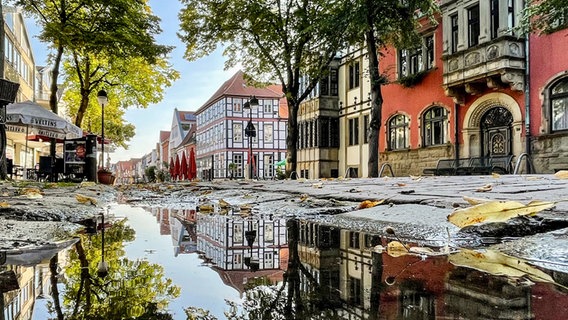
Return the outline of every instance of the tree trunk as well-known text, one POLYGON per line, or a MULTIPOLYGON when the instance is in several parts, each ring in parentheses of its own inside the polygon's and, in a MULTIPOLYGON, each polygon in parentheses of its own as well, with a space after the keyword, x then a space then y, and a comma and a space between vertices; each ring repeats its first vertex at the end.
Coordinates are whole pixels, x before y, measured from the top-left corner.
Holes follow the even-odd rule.
POLYGON ((383 99, 381 89, 381 78, 379 68, 379 63, 377 51, 376 40, 371 21, 369 21, 370 28, 366 33, 366 42, 369 62, 369 66, 371 97, 371 102, 370 119, 368 135, 369 147, 368 170, 368 177, 379 177, 379 136, 382 117, 382 111, 383 99))
MULTIPOLYGON (((62 44, 58 44, 57 51, 54 61, 54 65, 52 71, 50 89, 50 95, 49 102, 50 108, 53 113, 58 114, 58 109, 57 96, 58 90, 57 81, 58 83, 59 70, 62 58, 64 52, 64 48, 62 44)), ((52 138, 50 142, 51 142, 50 147, 50 155, 52 159, 52 163, 55 164, 56 146, 56 140, 52 138)))
POLYGON ((286 140, 287 153, 286 162, 286 176, 296 180, 297 176, 296 172, 297 166, 297 151, 296 146, 298 139, 298 130, 297 119, 298 105, 290 104, 290 100, 288 100, 289 105, 288 108, 289 113, 288 120, 288 132, 286 140))

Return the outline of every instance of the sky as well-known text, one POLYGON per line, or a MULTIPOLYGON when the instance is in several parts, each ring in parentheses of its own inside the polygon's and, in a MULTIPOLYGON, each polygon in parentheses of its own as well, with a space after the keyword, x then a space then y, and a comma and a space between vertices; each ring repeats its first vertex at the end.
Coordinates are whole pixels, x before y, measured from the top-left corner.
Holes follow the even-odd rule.
MULTIPOLYGON (((175 108, 182 111, 195 111, 207 101, 225 81, 229 79, 238 70, 234 69, 224 71, 224 58, 219 51, 209 56, 193 62, 189 62, 183 58, 185 46, 176 35, 179 29, 178 14, 182 7, 181 3, 176 0, 150 0, 150 5, 154 14, 160 17, 162 33, 156 37, 157 43, 176 47, 170 55, 170 62, 175 70, 180 72, 181 77, 170 87, 165 90, 164 98, 160 103, 151 105, 146 109, 130 108, 125 115, 125 120, 135 125, 136 129, 136 135, 129 143, 129 149, 118 148, 115 152, 110 153, 111 163, 142 157, 152 151, 158 142, 160 130, 170 131, 173 117, 173 112, 175 108)), ((30 34, 36 65, 46 65, 47 45, 40 43, 34 35, 38 33, 38 29, 32 20, 28 20, 27 27, 30 34)))

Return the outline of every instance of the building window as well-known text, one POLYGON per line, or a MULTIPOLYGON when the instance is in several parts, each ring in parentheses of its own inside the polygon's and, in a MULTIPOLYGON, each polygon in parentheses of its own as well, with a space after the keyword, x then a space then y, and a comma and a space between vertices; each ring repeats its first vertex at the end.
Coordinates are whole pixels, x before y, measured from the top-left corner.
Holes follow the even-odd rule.
POLYGON ((444 144, 447 134, 446 130, 447 126, 447 113, 446 109, 442 107, 437 106, 431 108, 426 111, 423 117, 423 146, 430 146, 444 144))
POLYGON ((273 124, 264 124, 264 130, 263 128, 264 134, 264 142, 267 143, 272 143, 273 141, 273 124))
POLYGON ((264 177, 270 178, 274 176, 274 164, 273 155, 264 155, 264 164, 263 162, 264 177))
POLYGON ((389 141, 388 145, 390 150, 394 150, 409 149, 409 125, 408 118, 404 115, 399 114, 391 118, 388 123, 389 137, 389 141))
POLYGON ((235 243, 239 243, 243 242, 243 226, 240 224, 234 224, 233 227, 233 242, 235 243))
POLYGON ((459 50, 458 49, 459 31, 458 16, 459 15, 455 14, 451 16, 450 15, 451 25, 451 53, 455 53, 459 50))
POLYGON ((359 119, 357 118, 353 118, 349 119, 349 145, 351 146, 359 144, 359 139, 358 135, 359 131, 359 119))
POLYGON ((551 88, 550 100, 551 102, 551 129, 554 133, 554 131, 568 130, 568 78, 565 78, 551 88))
POLYGON ((265 231, 264 236, 264 241, 269 242, 275 241, 274 240, 274 225, 271 223, 266 223, 264 227, 265 231))
POLYGON ((405 77, 423 71, 428 70, 434 67, 434 39, 432 34, 423 38, 420 46, 411 50, 404 49, 399 51, 399 77, 405 77))
POLYGON ((338 70, 334 68, 330 70, 330 74, 329 78, 330 82, 330 95, 333 96, 338 96, 338 70))
POLYGON ((480 29, 480 22, 479 5, 476 5, 468 9, 467 14, 468 12, 468 41, 469 47, 475 46, 479 43, 480 29))
MULTIPOLYGON (((362 283, 361 279, 356 278, 352 277, 349 277, 349 302, 355 305, 361 305, 363 300, 362 295, 362 283)), ((357 263, 355 260, 355 265, 357 268, 357 263)))
POLYGON ((508 0, 508 28, 511 29, 515 27, 515 19, 514 4, 515 0, 508 0))
POLYGON ((233 141, 236 142, 241 142, 243 141, 242 136, 242 127, 243 127, 242 123, 233 123, 233 141))
POLYGON ((236 169, 234 173, 235 177, 243 177, 243 155, 241 154, 234 154, 233 157, 233 162, 236 166, 236 169))
POLYGON ((264 112, 265 114, 269 114, 269 115, 273 113, 273 109, 271 104, 265 104, 263 107, 264 112))
POLYGON ((359 249, 360 247, 359 232, 355 232, 351 231, 349 233, 349 246, 350 248, 359 249))
POLYGON ((355 62, 349 65, 349 89, 353 89, 359 87, 360 68, 360 64, 359 62, 355 62))
POLYGON ((365 115, 363 119, 364 125, 363 131, 364 135, 364 139, 363 143, 368 143, 369 141, 368 136, 369 138, 369 125, 370 127, 369 118, 370 120, 369 115, 365 115))
POLYGON ((499 21, 499 0, 490 0, 490 15, 491 39, 494 39, 498 37, 499 21))

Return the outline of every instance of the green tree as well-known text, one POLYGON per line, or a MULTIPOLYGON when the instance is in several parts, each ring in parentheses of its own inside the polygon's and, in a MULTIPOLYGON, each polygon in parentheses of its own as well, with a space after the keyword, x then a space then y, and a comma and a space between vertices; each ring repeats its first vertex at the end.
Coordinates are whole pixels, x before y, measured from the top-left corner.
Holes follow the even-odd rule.
MULTIPOLYGON (((109 274, 103 279, 96 277, 98 262, 102 260, 101 252, 102 244, 100 235, 91 236, 81 235, 75 251, 71 251, 69 264, 65 270, 66 279, 63 300, 57 313, 59 319, 122 319, 126 317, 133 319, 172 319, 165 311, 170 300, 179 296, 180 288, 172 284, 172 280, 164 277, 164 272, 161 266, 141 260, 132 261, 124 257, 124 243, 134 239, 134 230, 127 226, 124 220, 116 222, 109 228, 105 230, 105 260, 109 265, 109 274)), ((54 297, 53 311, 57 311, 59 300, 54 297)))
POLYGON ((337 0, 315 0, 287 1, 273 0, 266 1, 256 0, 181 0, 185 7, 180 13, 181 29, 179 36, 186 45, 185 58, 194 61, 214 51, 220 44, 225 46, 224 53, 227 58, 226 67, 241 64, 246 74, 259 81, 280 83, 288 103, 287 167, 287 174, 297 170, 297 152, 296 147, 298 136, 297 117, 300 103, 305 99, 328 69, 330 63, 336 56, 338 51, 344 47, 345 33, 348 21, 346 14, 350 5, 349 1, 337 0), (300 80, 303 75, 310 79, 305 88, 300 88, 300 80))
POLYGON ((555 31, 564 29, 568 27, 568 0, 528 0, 524 8, 520 27, 526 32, 539 32, 550 33, 555 31))
MULTIPOLYGON (((58 78, 63 57, 67 56, 72 65, 76 75, 74 87, 70 85, 71 77, 70 68, 66 69, 66 84, 69 88, 78 90, 81 99, 75 114, 71 114, 77 125, 82 126, 83 116, 94 103, 89 103, 90 94, 104 87, 112 89, 111 95, 124 100, 119 103, 111 100, 122 108, 133 106, 144 107, 161 99, 164 86, 169 86, 179 75, 165 63, 164 57, 171 51, 171 47, 157 44, 154 37, 161 32, 158 17, 152 14, 147 0, 134 1, 126 0, 62 0, 58 1, 38 0, 13 0, 13 2, 35 17, 37 22, 42 28, 39 37, 43 42, 49 43, 56 52, 52 57, 53 64, 50 103, 51 110, 57 113, 58 78), (137 98, 136 103, 129 99, 123 99, 125 95, 137 98), (148 78, 157 76, 155 80, 147 83, 148 78), (135 67, 143 66, 142 72, 135 67)), ((133 127, 129 127, 124 133, 124 137, 113 137, 121 145, 132 136, 133 127)))
POLYGON ((355 46, 365 47, 368 55, 371 96, 371 106, 368 135, 369 140, 368 177, 378 177, 379 169, 379 135, 382 118, 382 111, 383 99, 381 86, 387 82, 385 76, 380 74, 379 65, 379 51, 390 45, 400 48, 410 48, 420 44, 417 31, 419 20, 429 21, 437 10, 436 1, 428 0, 413 0, 409 1, 389 0, 351 0, 351 7, 350 24, 348 32, 348 42, 355 46))

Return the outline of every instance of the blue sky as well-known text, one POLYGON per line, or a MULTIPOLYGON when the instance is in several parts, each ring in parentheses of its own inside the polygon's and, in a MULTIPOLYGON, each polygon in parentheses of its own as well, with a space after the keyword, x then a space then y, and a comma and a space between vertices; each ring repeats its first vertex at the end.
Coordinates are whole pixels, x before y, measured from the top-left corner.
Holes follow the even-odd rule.
MULTIPOLYGON (((136 126, 136 136, 130 141, 128 150, 121 148, 110 154, 112 163, 133 158, 139 158, 150 152, 158 141, 160 130, 170 130, 174 109, 186 111, 195 111, 206 102, 211 95, 228 79, 235 73, 236 69, 224 71, 224 57, 218 52, 194 62, 187 62, 183 57, 185 47, 176 34, 179 27, 178 14, 182 6, 178 0, 150 0, 150 4, 155 15, 161 18, 161 27, 163 31, 157 38, 158 43, 176 47, 171 54, 170 62, 176 70, 180 72, 181 76, 172 86, 166 89, 164 98, 160 103, 150 106, 146 109, 129 109, 126 113, 125 119, 136 126)), ((32 45, 37 65, 45 65, 46 45, 40 43, 33 35, 37 33, 37 29, 31 20, 27 26, 32 38, 32 45)))

